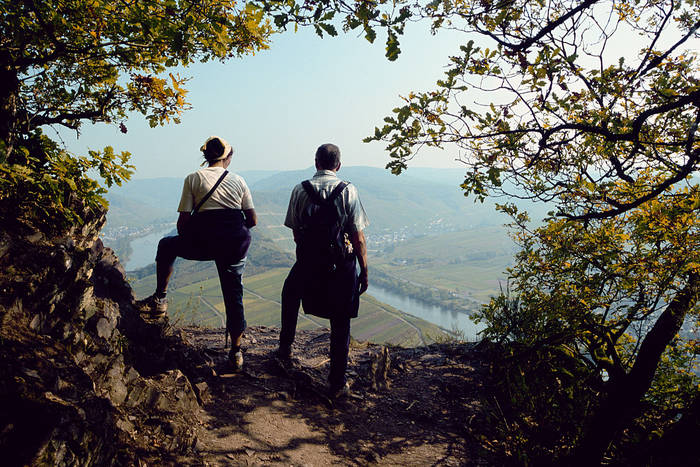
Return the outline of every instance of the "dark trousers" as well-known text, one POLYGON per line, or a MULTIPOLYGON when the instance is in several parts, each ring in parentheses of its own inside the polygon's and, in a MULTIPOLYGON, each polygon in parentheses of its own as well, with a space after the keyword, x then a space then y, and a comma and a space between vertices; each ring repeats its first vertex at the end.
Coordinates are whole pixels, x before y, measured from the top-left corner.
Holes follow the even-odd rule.
MULTIPOLYGON (((215 259, 226 312, 226 327, 233 339, 241 334, 247 327, 244 315, 243 298, 242 273, 246 262, 246 257, 239 261, 233 262, 223 259, 215 259)), ((186 258, 191 257, 188 251, 188 247, 180 236, 164 237, 159 243, 156 258, 157 263, 172 265, 178 256, 186 258)))
MULTIPOLYGON (((281 319, 280 348, 290 348, 294 340, 304 284, 308 280, 302 272, 301 268, 295 263, 284 283, 281 298, 281 319)), ((340 388, 346 383, 346 374, 350 337, 350 317, 331 317, 330 322, 331 333, 330 342, 330 364, 329 383, 332 388, 340 388)))

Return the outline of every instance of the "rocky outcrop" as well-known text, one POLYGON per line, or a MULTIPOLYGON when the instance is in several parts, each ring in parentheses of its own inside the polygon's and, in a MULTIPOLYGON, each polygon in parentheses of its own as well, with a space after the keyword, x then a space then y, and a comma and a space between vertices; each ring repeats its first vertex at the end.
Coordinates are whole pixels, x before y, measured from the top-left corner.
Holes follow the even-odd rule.
POLYGON ((2 465, 202 465, 302 465, 356 464, 419 465, 482 465, 474 442, 469 442, 485 423, 479 394, 485 370, 478 365, 480 358, 473 346, 444 344, 416 349, 386 348, 352 340, 348 372, 353 393, 341 401, 330 400, 326 394, 329 330, 299 331, 294 347, 295 356, 292 367, 270 358, 278 344, 279 329, 251 326, 244 339, 246 365, 241 373, 231 374, 222 331, 197 328, 173 329, 166 320, 146 322, 135 311, 133 294, 117 258, 97 237, 105 213, 83 213, 87 223, 51 235, 19 223, 0 233, 0 447, 2 465))
POLYGON ((167 320, 149 323, 141 319, 133 306, 133 295, 122 268, 112 251, 104 247, 97 236, 104 221, 104 212, 85 212, 85 224, 57 233, 40 232, 25 224, 13 223, 12 231, 0 231, 0 447, 5 465, 124 465, 147 459, 159 463, 188 451, 196 442, 190 418, 200 407, 196 388, 209 369, 200 355, 186 346, 178 332, 169 327, 167 320))

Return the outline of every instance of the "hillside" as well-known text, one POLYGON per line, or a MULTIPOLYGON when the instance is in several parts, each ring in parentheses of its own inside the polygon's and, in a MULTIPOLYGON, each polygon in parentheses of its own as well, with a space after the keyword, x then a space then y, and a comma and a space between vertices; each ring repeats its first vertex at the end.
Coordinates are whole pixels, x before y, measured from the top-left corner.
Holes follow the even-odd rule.
MULTIPOLYGON (((516 247, 501 226, 483 226, 478 228, 429 236, 422 236, 404 241, 375 252, 372 256, 373 265, 389 278, 385 287, 398 290, 410 295, 416 284, 455 292, 455 302, 460 301, 462 305, 472 309, 488 301, 490 297, 498 294, 500 287, 506 280, 506 268, 511 264, 516 247)), ((450 300, 443 300, 442 306, 458 308, 459 303, 450 304, 450 300)))
POLYGON ((132 290, 116 257, 96 238, 105 216, 97 212, 81 230, 74 227, 53 238, 24 226, 20 232, 2 232, 0 247, 0 287, 7 292, 0 301, 0 447, 4 465, 90 466, 95 465, 296 465, 483 465, 487 455, 478 439, 488 431, 487 373, 484 355, 472 344, 454 343, 403 349, 353 341, 348 372, 354 397, 333 402, 326 397, 328 329, 300 331, 294 347, 296 359, 293 368, 281 368, 269 355, 277 344, 278 328, 255 326, 246 331, 244 350, 246 360, 244 372, 229 373, 221 329, 179 328, 170 320, 144 321, 135 310, 132 290))
MULTIPOLYGON (((407 174, 397 177, 382 169, 366 167, 343 167, 338 175, 358 185, 371 223, 367 233, 374 284, 388 290, 452 312, 471 313, 498 291, 503 272, 511 260, 513 246, 502 225, 505 220, 490 204, 472 203, 464 199, 458 187, 463 174, 458 169, 410 169, 407 174)), ((271 291, 263 300, 257 286, 248 287, 245 298, 249 322, 260 325, 277 325, 279 317, 277 302, 284 277, 282 273, 254 278, 258 274, 275 267, 289 267, 293 260, 293 245, 289 230, 282 225, 290 190, 301 180, 314 174, 310 168, 298 171, 276 172, 269 171, 243 172, 252 190, 259 218, 246 272, 246 285, 267 283, 271 291)), ((221 299, 213 265, 179 263, 170 295, 175 304, 176 318, 184 323, 221 326, 221 299)), ((390 307, 364 299, 361 316, 389 330, 376 333, 368 326, 358 325, 358 338, 380 342, 381 337, 394 344, 413 345, 430 342, 444 333, 435 326, 414 318, 390 307)), ((116 197, 118 209, 127 200, 138 200, 151 209, 158 205, 163 214, 169 209, 173 218, 182 183, 180 179, 137 180, 111 191, 109 196, 116 197)), ((152 293, 154 278, 145 277, 154 272, 152 266, 131 273, 138 297, 152 293)), ((120 254, 128 254, 129 239, 105 240, 119 250, 120 254)), ((304 318, 302 324, 311 328, 320 324, 304 318)), ((118 222, 109 220, 113 230, 118 222)), ((148 259, 152 258, 155 251, 148 251, 148 259)))
MULTIPOLYGON (((461 181, 458 170, 450 169, 412 169, 404 175, 395 176, 383 169, 367 167, 342 167, 338 175, 356 185, 360 190, 362 201, 372 224, 366 231, 378 243, 382 243, 382 236, 395 232, 412 235, 417 235, 484 226, 502 225, 507 219, 496 211, 492 202, 478 203, 465 199, 459 187, 461 181)), ((127 199, 139 203, 149 211, 154 209, 158 210, 157 219, 169 217, 174 222, 182 186, 182 178, 136 179, 120 187, 113 187, 107 195, 111 205, 106 228, 110 230, 129 223, 128 216, 132 213, 135 222, 140 221, 141 214, 122 207, 127 199)), ((268 237, 275 239, 284 231, 281 227, 292 187, 301 181, 312 176, 314 172, 311 168, 299 171, 271 172, 261 171, 241 173, 248 181, 260 219, 260 227, 268 237)), ((538 216, 543 209, 537 209, 538 216)))
MULTIPOLYGON (((182 261, 177 269, 172 281, 168 295, 170 304, 169 313, 174 322, 181 324, 193 324, 215 328, 223 326, 225 321, 225 309, 215 268, 205 263, 189 262, 182 261)), ((406 346, 424 345, 449 338, 446 331, 433 324, 395 309, 366 294, 361 297, 359 315, 353 322, 352 336, 360 340, 406 346)), ((280 292, 289 268, 273 268, 259 273, 244 276, 244 303, 246 319, 249 325, 280 327, 280 292)), ((148 296, 155 288, 155 275, 148 275, 132 282, 132 286, 137 297, 148 296)), ((329 321, 301 313, 298 325, 299 329, 319 329, 327 326, 329 321)))

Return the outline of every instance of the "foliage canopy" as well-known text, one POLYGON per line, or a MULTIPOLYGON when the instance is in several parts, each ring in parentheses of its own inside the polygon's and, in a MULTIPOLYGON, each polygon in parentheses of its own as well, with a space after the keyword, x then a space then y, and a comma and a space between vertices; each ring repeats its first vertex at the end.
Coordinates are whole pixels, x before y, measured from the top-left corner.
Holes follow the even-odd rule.
POLYGON ((42 132, 41 127, 57 125, 78 131, 85 122, 115 124, 126 133, 125 119, 128 113, 142 113, 152 126, 178 120, 182 111, 187 109, 185 79, 166 71, 171 67, 188 65, 193 62, 237 57, 266 47, 272 30, 260 8, 227 0, 183 1, 159 0, 110 2, 102 0, 0 0, 0 81, 4 84, 0 90, 0 167, 3 173, 1 202, 4 216, 10 219, 25 212, 47 224, 81 221, 71 209, 71 196, 95 207, 102 203, 102 188, 88 176, 96 168, 107 185, 128 179, 132 167, 128 165, 129 153, 116 155, 111 147, 82 156, 70 155, 42 132))
MULTIPOLYGON (((537 367, 550 372, 545 381, 558 382, 559 391, 533 384, 521 399, 560 397, 559 426, 568 426, 552 444, 564 449, 576 444, 570 461, 587 465, 598 464, 606 453, 624 459, 619 449, 641 425, 637 441, 664 438, 679 426, 699 432, 697 424, 683 422, 697 417, 699 395, 697 371, 698 341, 689 329, 697 326, 700 277, 698 217, 700 195, 696 176, 700 159, 700 79, 697 53, 700 25, 700 3, 693 0, 437 0, 428 2, 388 1, 346 3, 321 0, 286 9, 287 3, 270 1, 283 24, 290 18, 333 18, 329 12, 344 13, 343 29, 361 28, 372 42, 379 27, 387 30, 387 58, 396 59, 399 37, 408 21, 429 21, 433 33, 447 28, 465 33, 459 55, 450 57, 447 72, 432 91, 410 92, 366 141, 386 141, 391 160, 387 166, 398 175, 424 145, 457 150, 466 168, 463 192, 481 199, 492 194, 547 202, 554 208, 543 226, 532 229, 526 215, 507 203, 500 208, 514 217, 514 234, 522 248, 510 273, 514 297, 497 297, 481 314, 488 324, 487 337, 516 345, 513 362, 533 361, 533 353, 548 363, 537 367), (578 414, 581 422, 571 429, 571 414, 578 414)), ((514 372, 526 375, 527 367, 520 365, 514 372)))
POLYGON ((700 288, 698 217, 700 195, 696 176, 700 159, 700 92, 697 48, 700 26, 700 3, 694 0, 435 0, 431 2, 306 0, 258 0, 240 6, 229 0, 179 1, 159 0, 108 2, 101 0, 0 0, 0 170, 0 210, 5 220, 29 212, 50 222, 80 221, 72 210, 72 197, 99 205, 100 186, 87 175, 97 168, 108 185, 129 177, 128 152, 117 156, 110 147, 83 157, 68 154, 41 132, 44 125, 62 125, 77 131, 85 121, 120 124, 128 112, 140 112, 154 126, 174 119, 186 108, 184 80, 174 74, 164 76, 167 68, 200 60, 223 59, 264 49, 272 27, 312 24, 320 35, 360 30, 371 43, 385 29, 387 59, 399 57, 399 39, 408 21, 427 21, 434 33, 446 28, 464 32, 465 42, 434 90, 410 93, 367 141, 385 141, 392 161, 387 165, 398 175, 423 145, 456 149, 466 168, 464 194, 477 196, 504 195, 552 203, 555 210, 543 226, 533 229, 513 205, 501 206, 514 217, 514 234, 522 248, 511 271, 515 300, 500 296, 482 311, 491 339, 512 343, 515 372, 530 401, 557 401, 558 421, 549 419, 553 447, 575 446, 573 459, 587 465, 599 463, 605 454, 625 458, 620 450, 637 432, 637 441, 655 440, 664 445, 670 437, 699 434, 700 402, 697 374, 690 370, 699 353, 697 339, 685 330, 698 321, 700 288), (537 361, 548 387, 532 385, 519 361, 537 361))

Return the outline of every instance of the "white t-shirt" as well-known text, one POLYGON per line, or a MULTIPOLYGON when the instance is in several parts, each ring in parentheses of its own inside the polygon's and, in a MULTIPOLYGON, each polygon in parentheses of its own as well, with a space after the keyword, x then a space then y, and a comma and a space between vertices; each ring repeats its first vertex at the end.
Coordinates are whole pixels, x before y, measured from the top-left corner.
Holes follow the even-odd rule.
MULTIPOLYGON (((240 175, 229 172, 207 201, 200 207, 199 211, 228 208, 245 210, 254 208, 252 197, 249 189, 245 181, 240 175)), ((190 174, 185 178, 178 212, 190 212, 215 184, 225 170, 223 167, 207 167, 190 174)))

